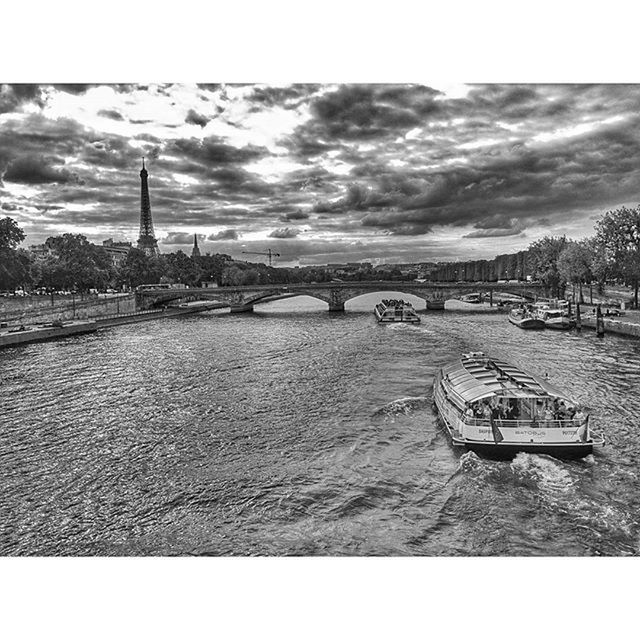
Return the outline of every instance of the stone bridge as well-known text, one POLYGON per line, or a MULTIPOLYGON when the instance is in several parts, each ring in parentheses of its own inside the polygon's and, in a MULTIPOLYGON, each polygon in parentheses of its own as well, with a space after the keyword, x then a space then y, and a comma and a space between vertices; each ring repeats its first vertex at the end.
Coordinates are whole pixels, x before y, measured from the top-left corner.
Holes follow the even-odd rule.
POLYGON ((255 304, 304 295, 322 300, 329 304, 329 311, 336 312, 344 311, 345 302, 361 295, 374 292, 387 292, 391 291, 414 295, 425 300, 425 309, 427 301, 444 301, 472 293, 487 294, 491 300, 500 294, 510 294, 532 300, 546 293, 541 284, 523 282, 503 283, 459 283, 400 281, 360 281, 352 282, 306 284, 233 286, 201 288, 144 290, 136 292, 136 300, 138 309, 148 309, 164 305, 172 301, 204 299, 220 301, 230 306, 232 312, 251 312, 255 304))

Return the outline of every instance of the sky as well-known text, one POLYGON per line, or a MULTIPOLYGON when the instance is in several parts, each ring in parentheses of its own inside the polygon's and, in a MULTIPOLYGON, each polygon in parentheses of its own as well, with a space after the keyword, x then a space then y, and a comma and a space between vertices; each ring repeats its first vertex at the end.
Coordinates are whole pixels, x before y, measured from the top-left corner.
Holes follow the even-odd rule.
POLYGON ((239 259, 264 260, 241 252, 279 252, 276 264, 284 266, 368 261, 378 263, 481 259, 521 250, 544 235, 566 235, 577 240, 592 234, 595 220, 608 210, 640 202, 640 84, 558 84, 276 83, 272 84, 3 84, 0 93, 0 216, 12 216, 28 235, 23 246, 40 243, 53 234, 81 233, 96 244, 107 238, 136 242, 139 230, 141 157, 148 168, 152 217, 161 252, 190 251, 196 233, 202 252, 225 253, 239 259))

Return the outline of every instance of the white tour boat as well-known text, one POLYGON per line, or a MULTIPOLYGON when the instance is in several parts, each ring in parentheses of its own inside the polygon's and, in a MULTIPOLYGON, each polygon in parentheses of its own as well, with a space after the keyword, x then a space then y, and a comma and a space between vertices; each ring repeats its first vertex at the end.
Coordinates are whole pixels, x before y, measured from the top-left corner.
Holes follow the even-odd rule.
POLYGON ((386 300, 386 299, 375 305, 374 312, 378 322, 399 322, 420 323, 420 318, 411 304, 402 300, 386 300))
POLYGON ((512 457, 516 452, 544 453, 561 457, 582 457, 592 453, 593 449, 604 445, 604 436, 591 431, 590 418, 577 408, 573 401, 545 380, 538 379, 507 363, 492 359, 479 351, 465 354, 459 359, 439 370, 434 383, 434 402, 454 445, 468 448, 480 453, 501 457, 512 457))

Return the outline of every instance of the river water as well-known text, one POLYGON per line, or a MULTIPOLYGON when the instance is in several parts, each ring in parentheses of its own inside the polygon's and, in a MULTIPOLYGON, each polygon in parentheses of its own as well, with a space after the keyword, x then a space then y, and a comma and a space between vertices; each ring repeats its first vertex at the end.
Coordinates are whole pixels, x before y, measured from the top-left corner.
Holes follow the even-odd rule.
POLYGON ((640 396, 640 341, 609 335, 599 340, 593 332, 525 332, 509 324, 505 315, 456 312, 425 312, 421 325, 377 325, 371 310, 378 293, 348 303, 345 314, 329 314, 323 302, 301 298, 263 305, 253 314, 206 313, 117 327, 90 335, 0 351, 0 492, 0 555, 548 555, 552 556, 633 555, 640 553, 640 480, 638 476, 640 396), (586 406, 609 440, 604 450, 579 461, 564 461, 541 455, 520 454, 511 461, 488 460, 452 448, 432 409, 432 383, 438 368, 468 350, 479 350, 549 378, 586 406))

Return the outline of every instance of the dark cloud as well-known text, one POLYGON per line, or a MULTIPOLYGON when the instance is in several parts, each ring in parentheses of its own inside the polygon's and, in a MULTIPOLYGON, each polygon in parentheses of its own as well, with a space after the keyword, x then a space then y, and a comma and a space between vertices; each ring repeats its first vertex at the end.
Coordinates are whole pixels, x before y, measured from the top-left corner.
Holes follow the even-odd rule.
POLYGON ((180 154, 185 157, 211 165, 220 165, 238 163, 245 163, 271 155, 266 148, 253 145, 249 145, 239 148, 226 143, 216 136, 212 136, 201 140, 194 138, 173 140, 167 146, 167 152, 180 154))
POLYGON ((249 95, 247 99, 251 102, 257 103, 263 107, 270 107, 279 106, 289 110, 297 107, 320 89, 322 85, 312 84, 295 84, 285 87, 281 87, 259 86, 254 88, 253 93, 249 95))
POLYGON ((185 122, 189 124, 193 124, 197 125, 201 127, 205 127, 209 121, 209 118, 205 117, 205 116, 198 113, 193 109, 190 109, 187 114, 186 119, 185 117, 185 122))
POLYGON ((298 210, 291 212, 286 213, 280 216, 279 219, 285 222, 289 221, 304 220, 308 219, 311 215, 299 209, 298 210))
POLYGON ((169 245, 192 245, 194 241, 194 237, 192 233, 178 232, 169 232, 166 237, 162 239, 162 244, 169 245))
POLYGON ((238 240, 239 236, 238 232, 234 229, 227 229, 217 233, 209 235, 206 239, 210 241, 231 240, 238 240))
POLYGON ((397 134, 427 122, 427 117, 435 115, 438 111, 432 91, 425 87, 372 85, 343 85, 336 90, 324 94, 312 101, 311 110, 315 120, 310 127, 320 138, 333 137, 349 140, 366 139, 378 136, 397 134), (424 96, 422 102, 412 103, 408 96, 417 91, 424 96))
POLYGON ((18 110, 22 104, 32 102, 40 107, 44 107, 44 100, 41 87, 35 84, 0 84, 0 114, 5 113, 9 113, 18 110))
POLYGON ((80 95, 86 92, 87 90, 96 85, 88 84, 56 84, 52 86, 58 90, 77 95, 80 95))
POLYGON ((10 162, 3 176, 4 181, 31 184, 80 182, 78 176, 65 169, 57 169, 50 165, 44 157, 26 156, 14 160, 10 162))
POLYGON ((508 229, 500 228, 495 228, 483 229, 464 235, 463 238, 490 238, 512 236, 516 236, 522 234, 524 230, 521 225, 517 225, 513 228, 508 229))
POLYGON ((298 229, 291 228, 285 227, 287 228, 282 228, 274 230, 270 233, 269 232, 269 237, 283 239, 296 237, 300 232, 298 229))
POLYGON ((115 110, 99 110, 97 115, 108 118, 114 120, 124 120, 124 118, 120 112, 115 110))

